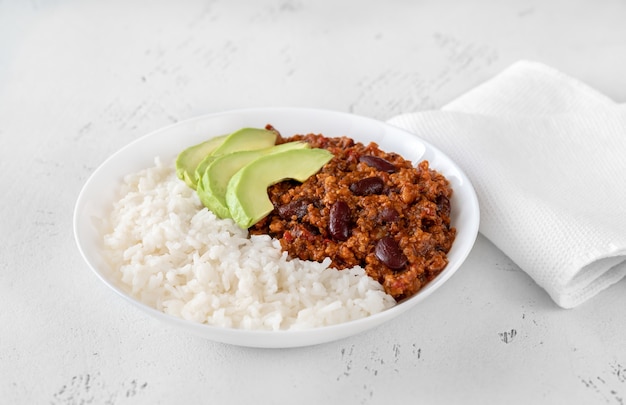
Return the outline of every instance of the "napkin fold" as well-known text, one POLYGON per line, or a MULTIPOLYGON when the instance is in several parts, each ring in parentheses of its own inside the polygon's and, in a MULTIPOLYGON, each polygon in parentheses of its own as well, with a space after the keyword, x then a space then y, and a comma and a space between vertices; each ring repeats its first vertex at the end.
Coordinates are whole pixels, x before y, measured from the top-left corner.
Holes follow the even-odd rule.
POLYGON ((481 209, 480 232, 499 248, 549 294, 558 305, 564 308, 574 308, 626 276, 626 106, 619 104, 585 84, 550 67, 536 62, 519 61, 495 77, 456 99, 441 110, 408 113, 392 118, 389 123, 414 133, 442 150, 464 170, 476 189, 481 209))

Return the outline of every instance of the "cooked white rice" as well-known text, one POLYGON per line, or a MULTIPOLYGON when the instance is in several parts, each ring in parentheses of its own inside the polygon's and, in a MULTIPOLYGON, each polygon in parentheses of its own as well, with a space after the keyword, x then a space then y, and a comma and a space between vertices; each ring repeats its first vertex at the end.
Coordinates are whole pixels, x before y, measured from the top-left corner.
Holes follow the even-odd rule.
POLYGON ((394 299, 385 293, 379 283, 366 275, 361 267, 339 271, 329 267, 330 260, 320 263, 288 258, 278 242, 267 236, 250 236, 232 221, 219 219, 210 211, 203 207, 194 191, 176 177, 174 165, 165 165, 157 158, 153 167, 125 177, 120 201, 114 204, 108 232, 103 239, 112 265, 119 270, 119 279, 135 298, 163 312, 191 321, 234 328, 275 330, 300 329, 330 325, 366 317, 393 306, 394 299))

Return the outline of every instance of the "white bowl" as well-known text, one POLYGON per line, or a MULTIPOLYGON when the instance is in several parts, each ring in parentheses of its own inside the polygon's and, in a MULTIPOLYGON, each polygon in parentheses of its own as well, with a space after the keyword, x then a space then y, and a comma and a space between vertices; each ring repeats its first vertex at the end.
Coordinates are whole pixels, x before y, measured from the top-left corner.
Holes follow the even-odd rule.
POLYGON ((478 232, 479 220, 479 207, 475 192, 469 180, 457 165, 436 148, 412 134, 377 120, 339 112, 296 108, 260 108, 231 111, 203 116, 175 124, 139 138, 111 156, 92 174, 79 195, 74 212, 74 231, 79 250, 90 267, 103 282, 126 300, 150 315, 171 325, 177 326, 215 341, 250 347, 279 348, 306 346, 341 339, 375 327, 414 307, 440 287, 458 270, 472 248, 478 232), (321 133, 327 136, 347 136, 362 142, 374 141, 385 151, 398 153, 415 163, 427 159, 431 167, 445 175, 449 180, 453 189, 451 222, 458 232, 448 256, 450 262, 440 275, 412 297, 380 313, 358 320, 336 325, 296 331, 255 331, 217 327, 191 322, 165 314, 140 302, 126 293, 113 276, 114 269, 107 265, 103 255, 103 236, 97 226, 98 220, 109 216, 116 191, 125 175, 153 166, 155 157, 160 156, 165 162, 174 158, 184 148, 213 136, 231 132, 244 127, 263 127, 269 123, 286 136, 298 133, 321 133))

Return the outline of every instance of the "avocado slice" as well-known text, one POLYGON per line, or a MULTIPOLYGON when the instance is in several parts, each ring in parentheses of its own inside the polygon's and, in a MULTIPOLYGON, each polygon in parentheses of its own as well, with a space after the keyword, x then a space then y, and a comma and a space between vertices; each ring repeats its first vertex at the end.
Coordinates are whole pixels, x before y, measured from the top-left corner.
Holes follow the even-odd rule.
POLYGON ((226 203, 225 195, 229 180, 237 171, 249 163, 262 156, 281 152, 293 149, 299 149, 310 148, 310 144, 303 142, 290 142, 262 149, 238 151, 218 156, 208 165, 201 179, 197 185, 197 193, 203 205, 209 209, 221 218, 231 218, 230 212, 226 203))
POLYGON ((334 155, 325 149, 313 149, 295 149, 273 154, 262 156, 244 166, 233 175, 229 181, 225 196, 227 205, 233 219, 241 228, 246 229, 253 225, 271 212, 274 207, 267 194, 267 187, 287 179, 292 179, 302 182, 319 171, 334 155))
POLYGON ((176 175, 190 187, 195 189, 196 187, 195 170, 199 163, 208 155, 220 146, 222 142, 226 139, 227 135, 222 135, 192 146, 185 149, 177 156, 175 164, 176 166, 176 175))
POLYGON ((269 147, 275 144, 277 136, 276 132, 264 129, 254 128, 243 128, 228 135, 219 146, 203 159, 197 166, 195 170, 195 179, 196 183, 200 181, 208 165, 218 156, 228 153, 244 150, 251 150, 269 147))

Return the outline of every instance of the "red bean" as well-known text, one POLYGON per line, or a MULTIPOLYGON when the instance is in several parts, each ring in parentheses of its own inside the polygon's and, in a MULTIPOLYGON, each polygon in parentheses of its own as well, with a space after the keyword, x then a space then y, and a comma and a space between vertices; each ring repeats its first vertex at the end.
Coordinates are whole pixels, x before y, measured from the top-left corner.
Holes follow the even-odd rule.
POLYGON ((393 208, 389 207, 385 207, 379 212, 378 217, 379 221, 385 223, 392 223, 397 221, 401 218, 397 211, 393 208))
POLYGON ((385 159, 376 156, 370 155, 362 155, 359 159, 359 161, 364 163, 371 167, 373 167, 379 170, 389 173, 394 173, 397 169, 395 165, 385 159))
POLYGON ((329 230, 331 235, 335 240, 344 241, 349 238, 351 216, 350 209, 347 203, 343 201, 337 201, 331 206, 329 217, 329 230))
POLYGON ((438 211, 440 212, 441 216, 448 217, 450 216, 451 211, 451 207, 449 199, 445 196, 445 195, 442 194, 438 195, 436 200, 437 206, 438 211))
POLYGON ((385 265, 393 270, 401 270, 406 264, 408 260, 406 256, 405 256, 397 242, 390 236, 386 236, 378 241, 375 247, 375 256, 385 265))
POLYGON ((384 181, 379 177, 374 176, 362 179, 350 185, 350 191, 356 195, 361 196, 375 194, 381 194, 384 189, 384 181))
POLYGON ((294 200, 288 203, 277 208, 277 211, 280 217, 284 219, 291 219, 295 215, 298 219, 302 219, 308 212, 308 206, 312 202, 308 199, 304 198, 302 199, 294 200))

